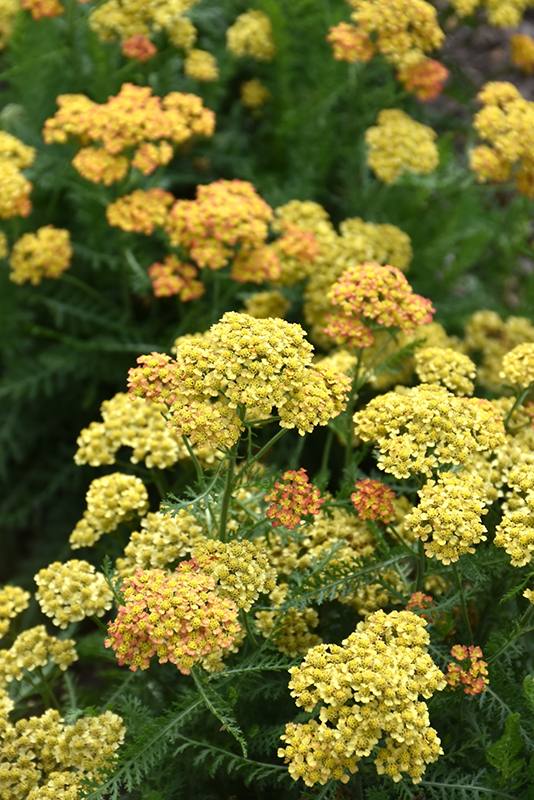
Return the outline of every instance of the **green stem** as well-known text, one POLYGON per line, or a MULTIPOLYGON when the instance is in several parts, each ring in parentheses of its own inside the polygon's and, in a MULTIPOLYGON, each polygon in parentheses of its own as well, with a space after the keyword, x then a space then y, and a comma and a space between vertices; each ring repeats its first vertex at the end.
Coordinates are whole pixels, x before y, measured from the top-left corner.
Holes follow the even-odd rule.
POLYGON ((246 464, 238 473, 236 477, 236 482, 238 482, 248 469, 264 455, 287 431, 289 429, 281 428, 271 439, 255 456, 248 460, 246 464))
MULTIPOLYGON (((218 537, 221 542, 227 542, 227 523, 232 493, 236 480, 235 469, 239 439, 231 449, 226 469, 226 475, 225 486, 222 499, 220 512, 218 537)), ((239 408, 239 416, 241 423, 244 418, 246 412, 246 408, 244 405, 239 408)))
POLYGON ((424 584, 424 580, 426 569, 426 556, 423 543, 420 539, 418 542, 417 565, 417 572, 416 591, 422 591, 424 584))
POLYGON ((84 281, 69 273, 65 273, 60 276, 60 281, 71 284, 84 292, 104 305, 111 308, 115 308, 112 302, 106 298, 98 291, 84 281))
POLYGON ((91 615, 91 618, 95 624, 99 627, 106 636, 108 635, 108 630, 107 628, 101 620, 95 615, 91 615))
POLYGON ((259 646, 258 642, 253 632, 249 621, 246 612, 242 611, 239 616, 245 630, 247 639, 251 642, 252 646, 257 650, 259 646))
POLYGON ((507 432, 510 433, 509 423, 513 414, 517 408, 521 405, 533 388, 532 382, 528 387, 518 394, 514 403, 507 414, 504 420, 504 426, 507 432))
POLYGON ((453 561, 452 565, 455 581, 459 592, 460 598, 463 622, 467 632, 469 642, 470 646, 474 644, 473 635, 469 619, 466 600, 463 586, 457 565, 453 561))
POLYGON ((198 481, 200 486, 204 489, 205 487, 205 482, 204 473, 201 465, 186 435, 182 435, 183 441, 193 463, 196 471, 198 481))
POLYGON ((36 687, 46 706, 48 708, 52 705, 59 710, 59 705, 52 690, 45 679, 43 669, 40 665, 35 671, 39 678, 39 686, 43 689, 36 687))

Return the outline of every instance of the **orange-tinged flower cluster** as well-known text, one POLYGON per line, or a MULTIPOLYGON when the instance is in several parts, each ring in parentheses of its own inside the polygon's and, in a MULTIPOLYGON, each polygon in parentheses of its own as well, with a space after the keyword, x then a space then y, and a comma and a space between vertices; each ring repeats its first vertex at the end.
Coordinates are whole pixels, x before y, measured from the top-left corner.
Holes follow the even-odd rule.
POLYGON ((446 37, 438 25, 436 9, 426 0, 349 0, 349 4, 355 9, 351 15, 354 25, 343 23, 331 29, 327 39, 334 45, 334 57, 340 60, 368 62, 376 53, 382 54, 387 61, 399 69, 416 63, 424 58, 424 54, 440 47, 446 37))
POLYGON ((272 60, 277 52, 273 38, 272 24, 268 16, 262 10, 250 10, 238 16, 234 24, 227 29, 226 34, 227 47, 237 57, 247 56, 262 62, 268 62, 272 60))
POLYGON ((529 35, 521 33, 511 34, 510 40, 511 52, 511 61, 514 67, 518 67, 524 71, 528 76, 534 74, 534 39, 529 35))
POLYGON ((531 134, 534 123, 534 103, 523 98, 518 90, 513 84, 506 82, 490 82, 478 93, 477 98, 484 106, 474 117, 473 126, 481 138, 490 144, 477 145, 470 151, 470 167, 477 175, 477 179, 481 182, 493 181, 498 183, 508 181, 514 174, 517 190, 529 197, 534 197, 534 153, 532 147, 531 134))
POLYGON ((152 281, 155 297, 165 297, 179 295, 181 301, 185 302, 198 298, 203 295, 205 290, 204 285, 201 281, 197 280, 198 270, 194 265, 180 262, 175 255, 171 254, 164 259, 163 263, 156 262, 149 267, 148 274, 152 281))
POLYGON ((26 217, 30 212, 32 207, 29 197, 33 186, 22 174, 22 170, 32 165, 35 159, 35 149, 24 144, 15 137, 4 131, 0 131, 0 219, 7 219, 19 216, 26 217))
POLYGON ((109 224, 128 232, 134 231, 147 235, 151 235, 156 227, 164 227, 167 221, 168 212, 174 201, 173 195, 160 188, 155 188, 145 191, 138 189, 128 195, 122 196, 106 207, 106 216, 109 224))
MULTIPOLYGON (((430 595, 426 595, 420 591, 412 593, 409 601, 406 606, 406 610, 419 609, 425 612, 432 609, 435 605, 433 597, 430 595)), ((431 623, 433 614, 431 610, 431 614, 420 613, 419 616, 431 623)))
POLYGON ((406 91, 413 92, 419 101, 424 102, 432 100, 438 97, 443 90, 444 85, 450 74, 449 70, 440 62, 433 59, 425 58, 404 67, 397 73, 397 79, 403 84, 406 91))
POLYGON ((344 408, 350 381, 347 377, 327 368, 322 369, 311 363, 313 348, 304 338, 304 332, 300 326, 277 319, 259 319, 229 311, 210 331, 206 338, 189 338, 177 345, 175 362, 168 356, 156 353, 138 358, 139 367, 129 372, 129 386, 132 393, 147 400, 168 405, 172 426, 178 433, 187 435, 195 445, 208 442, 213 446, 232 446, 238 439, 243 426, 238 412, 269 416, 274 406, 278 409, 281 427, 298 429, 302 434, 338 415, 344 408))
POLYGON ((375 339, 369 323, 373 322, 386 327, 395 327, 407 332, 414 331, 419 325, 431 322, 434 310, 430 301, 414 293, 402 272, 397 268, 390 266, 382 266, 377 263, 368 262, 349 267, 332 287, 328 295, 336 310, 325 317, 329 325, 323 331, 340 344, 347 342, 355 347, 370 347, 375 339))
POLYGON ((68 231, 48 225, 38 229, 35 233, 25 233, 13 246, 9 260, 11 271, 8 278, 19 285, 29 281, 34 285, 38 285, 43 278, 58 279, 70 266, 73 252, 68 231))
POLYGON ((274 528, 282 525, 291 531, 301 523, 303 516, 318 514, 325 499, 320 497, 320 491, 309 482, 307 472, 303 467, 298 470, 290 470, 285 472, 275 484, 271 492, 265 494, 263 499, 271 503, 266 512, 266 516, 271 520, 274 528))
POLYGON ((405 171, 414 174, 429 174, 435 170, 439 162, 439 154, 435 142, 437 135, 433 129, 416 121, 400 109, 383 109, 378 114, 377 125, 367 129, 365 133, 365 141, 368 147, 367 163, 378 177, 388 185, 392 185, 405 171))
POLYGON ((272 247, 278 258, 280 266, 280 273, 276 279, 276 284, 290 286, 309 276, 313 270, 315 262, 320 253, 321 247, 311 231, 305 230, 289 220, 280 219, 274 222, 273 227, 274 231, 282 235, 273 243, 272 247))
POLYGON ((132 671, 148 669, 152 656, 157 656, 159 663, 173 662, 182 674, 189 674, 193 666, 211 653, 230 647, 240 628, 237 618, 238 611, 234 602, 216 595, 214 579, 200 571, 196 559, 179 564, 174 573, 167 573, 161 569, 145 570, 138 569, 133 577, 126 578, 123 584, 124 605, 119 607, 117 619, 108 626, 109 638, 105 640, 106 647, 113 647, 120 665, 129 664, 132 671))
POLYGON ((208 185, 198 185, 196 200, 177 200, 169 213, 166 229, 172 245, 184 248, 192 260, 200 267, 208 267, 215 270, 223 267, 232 259, 232 275, 238 280, 250 280, 255 278, 255 282, 261 282, 267 277, 274 279, 279 271, 273 250, 270 258, 266 258, 271 249, 265 244, 268 234, 268 223, 273 219, 273 212, 269 205, 263 201, 250 182, 235 180, 220 180, 208 185), (248 277, 241 277, 249 264, 248 277))
POLYGON ((453 465, 466 464, 474 452, 497 449, 505 444, 506 436, 502 418, 490 401, 478 398, 462 398, 454 396, 443 387, 424 384, 407 390, 401 394, 392 391, 375 397, 360 411, 354 415, 355 431, 364 441, 377 441, 379 450, 378 467, 398 478, 408 478, 410 474, 420 472, 431 477, 434 471, 448 469, 453 465))
POLYGON ((475 695, 486 691, 489 683, 488 675, 487 664, 482 658, 483 654, 481 648, 477 646, 463 646, 458 644, 451 647, 451 654, 459 663, 450 662, 447 667, 446 681, 449 687, 455 689, 462 686, 464 693, 468 695, 475 695))
POLYGON ((323 785, 331 778, 345 782, 350 779, 346 771, 358 772, 358 762, 369 755, 385 733, 385 738, 374 762, 378 773, 388 775, 397 783, 406 772, 414 783, 419 783, 428 763, 435 762, 442 751, 436 731, 431 728, 426 704, 418 699, 420 694, 427 699, 446 686, 443 674, 435 665, 426 650, 430 638, 425 630, 426 621, 409 611, 391 612, 378 611, 357 625, 356 629, 340 646, 333 644, 319 645, 309 650, 300 666, 291 668, 289 687, 297 705, 311 713, 320 702, 319 721, 286 725, 286 734, 280 738, 286 743, 277 753, 289 763, 289 772, 294 781, 301 777, 308 786, 323 785))
POLYGON ((100 147, 84 146, 73 159, 73 165, 86 179, 108 185, 125 176, 130 164, 148 176, 160 165, 166 165, 173 157, 173 146, 180 145, 196 135, 211 136, 214 130, 215 120, 213 112, 203 106, 202 100, 196 95, 172 92, 162 98, 152 95, 151 87, 141 87, 125 82, 117 96, 111 98, 104 104, 94 103, 84 95, 60 95, 57 99, 59 111, 45 122, 43 134, 46 143, 65 143, 69 136, 76 137, 84 144, 100 143, 100 147))
POLYGON ((30 12, 34 20, 42 19, 42 17, 55 17, 64 13, 65 9, 59 1, 60 0, 22 0, 22 8, 30 12))
POLYGON ((121 42, 121 49, 124 56, 128 58, 134 59, 144 64, 158 53, 156 46, 152 43, 148 37, 142 34, 137 34, 121 42))
POLYGON ((351 494, 351 501, 361 520, 369 519, 386 523, 391 522, 395 517, 395 513, 392 502, 395 497, 395 493, 389 487, 377 480, 369 479, 363 479, 355 483, 355 487, 358 491, 351 494))

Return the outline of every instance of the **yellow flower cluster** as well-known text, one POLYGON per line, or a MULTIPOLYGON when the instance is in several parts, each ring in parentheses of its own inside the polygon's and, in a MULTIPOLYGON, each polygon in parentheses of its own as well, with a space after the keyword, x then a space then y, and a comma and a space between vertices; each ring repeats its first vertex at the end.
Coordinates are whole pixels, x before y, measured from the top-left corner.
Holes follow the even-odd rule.
POLYGON ((307 653, 309 649, 322 643, 322 639, 311 630, 319 625, 319 617, 317 611, 311 608, 299 609, 292 607, 280 609, 285 603, 288 592, 287 583, 275 587, 269 596, 272 609, 259 611, 255 613, 256 626, 265 638, 271 638, 279 651, 293 657, 307 653))
POLYGON ((190 11, 200 0, 109 0, 91 11, 89 18, 89 25, 101 41, 106 42, 119 38, 124 41, 138 34, 148 36, 153 32, 164 29, 169 39, 174 46, 187 49, 194 43, 197 33, 190 19, 182 15, 190 11))
POLYGON ((496 27, 516 27, 520 24, 524 11, 528 8, 534 5, 533 0, 450 0, 453 7, 461 17, 473 14, 479 6, 483 7, 486 11, 489 24, 496 27))
POLYGON ((177 200, 168 215, 166 230, 170 238, 171 245, 184 249, 197 266, 218 270, 232 260, 231 276, 236 280, 260 283, 264 280, 277 278, 280 272, 278 259, 272 247, 266 244, 269 223, 273 216, 272 209, 263 201, 249 182, 234 179, 230 181, 220 180, 208 185, 198 185, 196 200, 177 200))
POLYGON ((415 365, 415 371, 421 382, 428 384, 439 384, 444 386, 452 392, 458 395, 472 395, 474 391, 474 385, 472 381, 476 376, 476 367, 469 357, 451 348, 435 347, 420 347, 414 355, 415 365))
POLYGON ((127 232, 135 231, 147 235, 151 235, 156 227, 162 228, 166 225, 168 212, 174 201, 174 196, 158 187, 145 191, 138 189, 128 195, 122 196, 106 207, 106 217, 110 225, 117 227, 127 232))
POLYGON ((350 14, 355 26, 343 23, 331 29, 327 38, 334 46, 334 57, 340 60, 368 62, 376 53, 382 54, 387 61, 397 68, 407 67, 424 59, 424 54, 440 47, 446 36, 439 27, 436 10, 427 0, 347 0, 355 10, 350 14))
POLYGON ((38 285, 43 278, 58 279, 70 266, 73 251, 70 241, 70 235, 67 230, 54 228, 51 224, 38 229, 35 233, 24 233, 13 246, 9 260, 9 264, 12 270, 9 274, 10 281, 20 284, 30 281, 34 285, 38 285))
POLYGON ((282 428, 297 428, 302 435, 317 425, 324 425, 343 410, 350 382, 348 378, 327 368, 311 365, 313 347, 304 339, 304 330, 297 324, 291 324, 279 319, 258 319, 235 312, 227 312, 219 323, 211 327, 209 339, 192 338, 178 344, 174 363, 170 357, 155 353, 138 359, 140 366, 129 373, 129 386, 132 393, 153 402, 165 402, 170 406, 171 422, 177 431, 190 437, 193 444, 209 442, 214 446, 232 446, 238 440, 243 424, 236 410, 269 416, 276 405, 282 428))
MULTIPOLYGON (((103 422, 91 422, 89 427, 82 430, 77 440, 78 448, 73 459, 77 465, 88 464, 94 467, 114 464, 117 451, 122 447, 132 448, 131 463, 136 464, 143 461, 148 469, 154 467, 165 469, 174 465, 177 461, 189 458, 189 452, 183 443, 169 428, 162 414, 167 408, 163 405, 146 403, 124 393, 118 393, 112 399, 102 402, 101 411, 103 422)), ((218 456, 208 445, 201 448, 194 447, 195 456, 204 464, 213 464, 218 456)))
POLYGON ((256 318, 284 318, 291 304, 278 290, 255 293, 244 300, 244 313, 256 318))
POLYGON ((465 330, 465 344, 468 350, 477 354, 481 363, 477 371, 477 382, 493 391, 499 392, 502 387, 502 380, 500 376, 503 356, 518 345, 525 343, 534 343, 534 326, 529 318, 519 317, 510 317, 504 322, 496 312, 486 310, 482 310, 474 313, 467 323, 465 330))
POLYGON ((531 386, 534 382, 534 343, 525 343, 517 346, 512 350, 505 354, 502 363, 502 369, 500 376, 506 383, 516 387, 527 388, 531 386))
POLYGON ((486 84, 478 94, 477 99, 485 106, 474 116, 473 125, 479 136, 489 144, 478 145, 470 151, 470 168, 477 173, 477 179, 481 182, 491 181, 506 182, 510 177, 515 166, 515 180, 518 191, 530 197, 534 197, 534 161, 532 154, 530 134, 534 123, 534 103, 523 98, 518 90, 513 84, 506 82, 491 82, 486 84))
POLYGON ((416 121, 400 109, 384 109, 379 112, 376 125, 367 129, 365 133, 365 141, 368 147, 367 163, 376 175, 388 185, 392 185, 405 171, 414 174, 430 174, 438 167, 439 155, 435 140, 438 136, 433 129, 416 121))
POLYGON ((300 667, 291 667, 289 687, 297 705, 310 713, 320 703, 320 723, 314 720, 304 725, 291 723, 286 726, 286 734, 280 738, 286 743, 277 753, 289 763, 289 772, 294 781, 301 777, 308 786, 323 785, 331 778, 347 783, 349 776, 345 771, 358 772, 357 762, 371 753, 385 733, 384 746, 379 749, 375 763, 378 774, 387 774, 397 783, 406 772, 414 783, 419 783, 428 763, 435 762, 442 751, 437 733, 430 727, 427 705, 417 699, 421 695, 427 699, 446 686, 443 674, 435 665, 426 651, 429 641, 425 620, 408 611, 386 613, 379 611, 357 625, 356 630, 340 645, 320 645, 310 649, 300 667))
POLYGON ((148 510, 148 495, 145 487, 141 480, 137 477, 116 472, 93 480, 86 495, 87 507, 82 518, 76 525, 69 539, 72 549, 91 546, 97 542, 103 534, 113 532, 121 522, 132 519, 136 513, 142 517, 148 510))
POLYGON ((241 101, 244 106, 252 110, 256 110, 262 107, 271 97, 271 92, 258 78, 253 78, 242 83, 240 87, 240 93, 241 101))
POLYGON ((277 575, 276 570, 270 567, 265 549, 260 545, 247 540, 234 540, 227 543, 205 538, 196 543, 191 554, 197 561, 203 573, 211 576, 217 582, 216 590, 217 594, 234 602, 238 608, 249 611, 259 594, 270 592, 275 588, 277 575))
POLYGON ((418 492, 420 503, 405 519, 405 527, 423 541, 426 554, 429 558, 435 557, 445 565, 456 562, 462 554, 475 552, 473 545, 486 540, 485 534, 487 530, 481 522, 481 515, 487 514, 482 497, 483 480, 475 475, 461 475, 445 472, 440 475, 438 481, 430 480, 418 492))
POLYGON ((19 634, 10 648, 0 650, 0 686, 4 687, 13 680, 22 680, 24 670, 32 671, 47 664, 49 660, 54 661, 61 670, 66 670, 78 657, 74 647, 75 643, 72 639, 61 640, 48 634, 43 624, 26 630, 19 634))
POLYGON ((173 92, 162 98, 152 95, 151 88, 125 83, 116 97, 110 97, 106 104, 96 104, 83 94, 60 95, 57 99, 59 111, 44 122, 43 137, 47 145, 54 142, 65 143, 69 137, 77 137, 83 144, 100 143, 100 147, 84 146, 73 159, 72 164, 87 180, 108 185, 124 177, 131 165, 148 176, 160 165, 165 165, 174 157, 173 145, 179 145, 198 135, 209 136, 213 134, 215 122, 214 113, 203 106, 202 99, 195 95, 173 92))
POLYGON ((308 267, 282 260, 282 274, 284 283, 288 286, 309 274, 310 278, 305 291, 304 316, 314 340, 327 348, 332 346, 332 340, 323 333, 326 315, 332 309, 327 293, 344 271, 352 265, 372 261, 382 264, 390 264, 405 272, 412 258, 410 237, 394 225, 366 223, 360 218, 345 219, 339 226, 340 234, 336 232, 327 212, 317 202, 292 200, 287 204, 275 209, 276 216, 284 222, 293 224, 303 231, 311 233, 319 246, 319 252, 308 267), (297 270, 293 279, 289 271, 290 266, 297 270))
MULTIPOLYGON (((49 709, 40 716, 19 719, 15 724, 10 723, 5 716, 0 716, 0 737, 3 743, 0 771, 0 795, 11 800, 76 800, 82 791, 82 778, 98 779, 100 769, 106 767, 118 748, 123 743, 126 731, 122 718, 108 710, 102 715, 81 717, 72 724, 67 724, 56 709, 49 709)), ((4 704, 6 698, 3 692, 0 705, 4 704)))
POLYGON ((511 61, 514 66, 522 69, 526 74, 531 75, 534 71, 534 39, 526 34, 517 33, 510 36, 511 57, 511 61))
MULTIPOLYGON (((28 216, 32 208, 29 196, 33 187, 31 183, 25 178, 21 171, 34 163, 36 153, 35 149, 24 144, 15 137, 5 131, 0 131, 0 219, 7 219, 19 216, 24 217, 28 216)), ((0 16, 0 42, 1 40, 1 14, 0 16)))
POLYGON ((31 597, 30 593, 17 586, 7 585, 0 589, 0 638, 6 634, 10 625, 10 620, 27 608, 31 597))
POLYGON ((505 431, 501 417, 489 401, 477 398, 462 398, 454 396, 444 387, 422 384, 401 394, 390 392, 376 397, 363 409, 354 415, 355 431, 365 441, 377 441, 379 450, 378 467, 398 478, 408 478, 411 473, 422 473, 430 477, 433 471, 466 463, 475 452, 495 449, 505 444, 505 431))
POLYGON ((219 71, 216 59, 212 54, 207 51, 196 49, 191 49, 187 54, 184 63, 184 74, 188 77, 201 82, 209 82, 218 80, 219 76, 219 71))
POLYGON ((116 560, 116 568, 121 577, 125 578, 134 575, 137 569, 163 569, 174 562, 181 560, 188 555, 199 540, 203 538, 203 531, 195 518, 181 508, 178 513, 174 515, 157 512, 153 513, 149 512, 141 522, 141 531, 132 533, 129 542, 124 551, 124 557, 116 560))
POLYGON ((6 47, 12 32, 14 19, 20 8, 20 0, 3 0, 0 4, 0 50, 2 50, 6 47))
POLYGON ((507 482, 512 491, 508 493, 506 501, 503 505, 504 515, 496 530, 494 542, 496 546, 503 548, 511 558, 511 565, 519 567, 531 562, 534 549, 534 474, 532 458, 529 462, 520 464, 512 468, 507 477, 507 482))
POLYGON ((268 62, 272 60, 277 52, 273 38, 272 24, 268 16, 262 10, 250 10, 238 16, 234 24, 227 29, 226 34, 227 47, 237 57, 247 56, 261 62, 268 62))
POLYGON ((52 619, 53 624, 63 629, 71 622, 79 621, 89 616, 101 617, 112 607, 113 595, 102 573, 96 572, 95 567, 86 561, 74 559, 64 563, 55 562, 38 572, 33 578, 40 589, 35 596, 44 614, 52 619))

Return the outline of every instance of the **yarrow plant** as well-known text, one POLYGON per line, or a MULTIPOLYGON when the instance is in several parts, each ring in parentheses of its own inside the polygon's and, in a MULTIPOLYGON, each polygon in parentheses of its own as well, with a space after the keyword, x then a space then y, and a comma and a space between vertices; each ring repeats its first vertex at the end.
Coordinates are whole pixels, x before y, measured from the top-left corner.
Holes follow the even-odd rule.
POLYGON ((302 517, 310 514, 315 515, 319 513, 321 505, 325 502, 325 498, 320 498, 320 491, 311 485, 305 469, 286 471, 275 484, 271 492, 265 495, 263 499, 272 503, 266 510, 266 516, 271 520, 274 528, 282 525, 289 530, 295 529, 302 522, 302 517))
POLYGON ((532 642, 534 610, 534 325, 532 319, 532 104, 527 96, 533 44, 520 17, 534 0, 331 0, 326 4, 272 0, 255 4, 189 0, 0 0, 0 460, 2 543, 0 598, 0 796, 2 800, 200 799, 250 796, 333 800, 498 797, 531 800, 534 771, 532 642), (510 28, 488 33, 485 21, 510 28))

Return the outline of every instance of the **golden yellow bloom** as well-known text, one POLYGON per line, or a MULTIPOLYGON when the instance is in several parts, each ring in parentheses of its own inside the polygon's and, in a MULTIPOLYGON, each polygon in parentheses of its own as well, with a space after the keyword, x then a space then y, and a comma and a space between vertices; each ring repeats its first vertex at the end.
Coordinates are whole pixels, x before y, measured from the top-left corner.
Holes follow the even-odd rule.
POLYGON ((114 473, 93 480, 86 495, 87 507, 82 519, 78 522, 69 539, 72 549, 92 546, 103 534, 112 532, 122 522, 132 519, 136 513, 141 517, 148 512, 148 494, 146 488, 140 479, 135 476, 118 473, 114 473))
POLYGON ((304 331, 300 326, 277 319, 259 319, 229 311, 211 330, 208 339, 188 338, 176 347, 176 362, 167 356, 156 353, 138 358, 139 367, 130 371, 129 386, 132 393, 153 402, 163 402, 169 405, 173 425, 178 432, 189 437, 194 444, 203 444, 208 441, 214 446, 232 446, 238 439, 243 426, 236 409, 269 416, 274 406, 278 409, 281 428, 296 428, 302 434, 338 415, 344 407, 350 381, 344 375, 311 364, 313 347, 304 339, 304 331))
POLYGON ((431 480, 418 492, 420 503, 404 520, 405 527, 423 541, 426 554, 429 558, 435 557, 446 565, 458 561, 460 555, 476 552, 473 545, 486 540, 485 534, 487 530, 481 522, 481 515, 487 514, 482 497, 483 481, 477 475, 466 475, 443 472, 437 481, 431 480))
POLYGON ((43 277, 51 279, 57 279, 69 268, 73 252, 71 244, 69 231, 54 228, 51 224, 38 229, 35 233, 25 233, 13 246, 9 260, 11 271, 9 277, 14 283, 21 284, 29 281, 34 285, 38 285, 43 277))
POLYGON ((64 563, 55 562, 39 572, 33 577, 40 590, 35 595, 44 614, 52 619, 53 624, 63 629, 71 622, 80 621, 86 617, 95 615, 99 618, 112 607, 113 595, 103 575, 95 570, 94 566, 85 561, 73 559, 64 563))
POLYGON ((8 162, 12 164, 16 167, 21 170, 30 166, 34 163, 36 155, 35 148, 26 145, 18 139, 5 131, 0 131, 0 162, 8 162))
POLYGON ((481 138, 490 144, 474 147, 470 154, 470 167, 475 171, 480 182, 492 181, 499 182, 507 181, 514 170, 516 186, 520 192, 530 197, 534 197, 534 158, 532 152, 530 133, 534 124, 534 103, 523 98, 514 85, 507 82, 490 82, 478 93, 477 98, 484 106, 474 117, 473 126, 481 138))
POLYGON ((0 638, 6 634, 10 624, 10 620, 27 608, 31 597, 30 593, 17 586, 5 585, 0 591, 0 638))
POLYGON ((0 231, 0 260, 6 258, 9 253, 9 247, 8 240, 6 234, 2 231, 0 231))
POLYGON ((416 121, 399 109, 384 109, 379 112, 376 126, 366 129, 365 140, 368 147, 367 163, 378 177, 388 185, 392 185, 405 171, 414 174, 430 174, 438 167, 439 155, 435 142, 437 135, 431 128, 416 121))
POLYGON ((202 572, 212 577, 216 582, 216 591, 220 596, 233 601, 239 608, 249 611, 256 599, 262 594, 272 591, 276 583, 276 570, 270 567, 264 546, 246 540, 235 540, 225 543, 204 537, 196 543, 191 555, 198 563, 202 572))
POLYGON ((183 47, 183 43, 176 44, 170 36, 176 36, 181 43, 185 38, 186 42, 190 41, 191 33, 185 34, 184 29, 189 20, 183 16, 200 0, 108 0, 91 11, 89 18, 89 25, 101 41, 112 41, 118 38, 122 40, 128 39, 137 34, 148 35, 161 29, 165 30, 174 46, 183 47))
POLYGON ((9 219, 18 216, 24 217, 28 216, 31 211, 32 206, 29 198, 33 185, 24 176, 16 165, 6 160, 0 160, 0 219, 9 219))
POLYGON ((450 348, 434 347, 420 347, 415 354, 415 370, 422 383, 442 385, 457 395, 473 395, 474 385, 471 379, 476 377, 476 367, 469 357, 450 348))
POLYGON ((284 318, 291 305, 291 303, 277 290, 254 293, 244 300, 245 312, 249 315, 256 318, 266 318, 271 317, 284 318))
POLYGON ((354 415, 355 431, 365 441, 377 441, 379 449, 378 466, 385 471, 399 478, 408 478, 412 472, 420 472, 431 477, 433 471, 468 462, 472 454, 478 451, 493 450, 505 444, 505 431, 501 417, 489 401, 477 398, 457 398, 442 386, 421 384, 401 394, 390 392, 375 398, 363 409, 354 415))
POLYGON ((427 0, 348 0, 349 4, 355 9, 350 16, 356 26, 348 26, 345 22, 331 30, 328 39, 336 46, 335 55, 337 59, 368 61, 376 53, 382 54, 387 61, 397 68, 402 68, 421 61, 426 53, 440 47, 446 37, 438 25, 436 9, 427 0))
POLYGON ((165 569, 168 565, 187 557, 198 541, 204 538, 202 528, 194 517, 181 508, 178 513, 174 515, 159 513, 148 513, 145 518, 141 520, 141 531, 132 533, 129 542, 124 551, 124 558, 117 559, 116 566, 118 572, 122 578, 133 576, 137 569, 165 569))
POLYGON ((426 621, 409 611, 385 613, 380 610, 357 625, 356 630, 340 645, 320 645, 310 649, 301 665, 290 669, 289 687, 297 705, 310 713, 320 703, 319 723, 315 720, 305 724, 288 724, 282 740, 286 746, 277 752, 288 763, 290 775, 295 780, 302 778, 307 785, 324 784, 331 778, 347 782, 346 768, 352 773, 358 770, 358 762, 369 755, 385 733, 384 746, 379 749, 375 763, 378 774, 388 773, 397 783, 402 777, 402 773, 408 773, 414 783, 420 782, 427 764, 435 761, 442 752, 437 734, 430 726, 427 705, 417 699, 420 694, 427 699, 446 686, 443 674, 435 665, 427 652, 429 637, 425 630, 426 621))
POLYGON ((499 376, 508 384, 519 387, 528 388, 534 381, 534 343, 527 343, 519 345, 504 355, 502 363, 502 371, 499 376))
POLYGON ((248 56, 258 61, 267 62, 271 61, 277 52, 273 38, 272 24, 268 16, 262 10, 250 10, 238 16, 234 24, 227 29, 226 34, 227 47, 237 57, 248 56))
POLYGON ((468 350, 478 354, 481 362, 477 372, 477 382, 498 393, 502 388, 502 380, 501 376, 503 356, 518 345, 525 343, 534 343, 534 326, 529 318, 519 317, 510 317, 504 322, 496 312, 486 310, 482 310, 474 313, 467 323, 465 329, 465 344, 468 350))
POLYGON ((184 62, 184 74, 188 77, 203 82, 208 82, 218 80, 219 76, 219 71, 216 58, 210 53, 206 51, 198 49, 192 49, 188 52, 184 62))
POLYGON ((258 109, 266 103, 271 97, 271 92, 258 78, 253 78, 242 83, 240 87, 240 93, 241 101, 245 107, 254 110, 258 109))
POLYGON ((451 0, 451 4, 461 17, 468 16, 474 13, 478 6, 482 6, 486 11, 489 24, 498 27, 516 27, 520 24, 524 11, 533 5, 532 0, 451 0))
POLYGON ((506 480, 511 490, 506 496, 506 501, 503 505, 504 515, 496 530, 494 542, 496 546, 503 548, 511 558, 511 565, 519 567, 531 562, 534 551, 534 473, 532 459, 528 462, 512 467, 507 476, 506 480))
POLYGON ((166 29, 167 35, 169 40, 174 47, 188 51, 192 48, 196 41, 199 32, 188 17, 177 17, 166 29))
POLYGON ((0 50, 2 50, 6 47, 12 32, 14 19, 21 6, 20 4, 20 0, 3 0, 0 4, 0 50))
POLYGON ((534 39, 526 34, 517 33, 511 35, 510 39, 511 53, 511 61, 513 65, 522 69, 526 74, 531 75, 534 71, 534 39))

